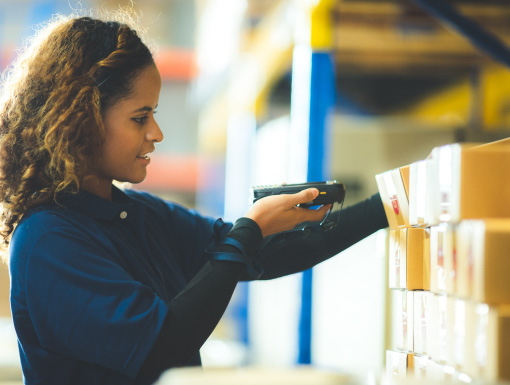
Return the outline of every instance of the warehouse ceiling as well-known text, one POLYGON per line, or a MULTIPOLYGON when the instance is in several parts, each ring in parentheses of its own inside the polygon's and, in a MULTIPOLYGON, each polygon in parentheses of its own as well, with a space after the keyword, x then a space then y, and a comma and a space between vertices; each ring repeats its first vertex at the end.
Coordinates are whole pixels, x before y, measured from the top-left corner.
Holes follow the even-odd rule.
MULTIPOLYGON (((332 16, 334 23, 335 59, 339 100, 345 101, 344 105, 370 114, 384 114, 403 108, 468 78, 476 83, 481 69, 493 61, 490 55, 474 46, 468 37, 460 33, 443 19, 433 15, 423 7, 423 3, 441 2, 441 0, 336 0, 332 16)), ((148 19, 162 12, 168 17, 157 19, 166 22, 151 24, 151 29, 155 29, 162 45, 192 46, 194 39, 192 17, 195 8, 200 10, 209 0, 169 0, 139 3, 148 19)), ((442 0, 482 29, 503 42, 510 48, 510 0, 442 0)), ((257 29, 259 23, 282 3, 287 3, 294 0, 246 0, 246 20, 244 24, 247 34, 257 29)), ((272 92, 272 101, 288 104, 290 100, 290 74, 281 78, 272 92)), ((132 0, 92 0, 102 4, 124 2, 128 4, 132 0)), ((224 84, 227 78, 215 76, 216 83, 224 84)))
MULTIPOLYGON (((486 55, 473 46, 468 39, 449 26, 446 20, 433 16, 416 2, 411 0, 344 0, 338 2, 335 15, 335 30, 337 61, 341 68, 348 70, 352 68, 359 70, 365 68, 371 71, 398 72, 397 73, 423 71, 427 72, 448 71, 456 72, 478 67, 481 61, 486 60, 486 55)), ((510 1, 465 0, 451 2, 459 13, 479 25, 483 29, 510 44, 510 1)))
MULTIPOLYGON (((402 108, 467 78, 471 78, 475 84, 480 69, 492 61, 491 55, 476 47, 468 37, 442 18, 432 14, 422 5, 429 0, 342 0, 336 2, 334 14, 335 56, 338 87, 341 99, 348 100, 348 105, 370 114, 383 114, 402 108)), ((459 0, 449 2, 457 13, 510 48, 510 0, 459 0)), ((274 99, 285 100, 291 79, 287 76, 275 89, 274 99)), ((263 7, 271 7, 271 2, 252 0, 249 9, 256 15, 264 13, 263 7)))

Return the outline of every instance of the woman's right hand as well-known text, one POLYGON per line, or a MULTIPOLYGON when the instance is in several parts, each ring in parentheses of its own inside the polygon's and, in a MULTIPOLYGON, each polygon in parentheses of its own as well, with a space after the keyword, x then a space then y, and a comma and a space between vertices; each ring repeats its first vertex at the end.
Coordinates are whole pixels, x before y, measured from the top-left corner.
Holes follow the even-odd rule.
POLYGON ((316 210, 302 207, 297 207, 297 205, 312 201, 318 196, 319 192, 316 188, 310 188, 301 191, 295 194, 284 194, 265 197, 255 202, 244 216, 251 219, 257 223, 261 230, 263 237, 276 233, 293 229, 299 224, 308 221, 321 221, 332 205, 325 205, 316 210))

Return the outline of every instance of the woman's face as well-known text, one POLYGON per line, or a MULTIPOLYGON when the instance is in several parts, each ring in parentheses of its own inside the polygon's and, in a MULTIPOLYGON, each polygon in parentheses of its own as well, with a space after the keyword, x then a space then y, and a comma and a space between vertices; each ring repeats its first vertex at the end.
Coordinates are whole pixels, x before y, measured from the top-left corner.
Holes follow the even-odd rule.
POLYGON ((158 103, 161 86, 161 78, 159 72, 155 66, 150 66, 145 69, 133 80, 133 92, 126 98, 118 101, 106 110, 103 119, 106 137, 101 153, 101 158, 95 174, 99 183, 84 187, 90 191, 107 199, 111 198, 111 184, 113 180, 124 182, 139 183, 145 179, 147 173, 146 169, 150 162, 150 155, 155 149, 155 144, 162 141, 163 135, 154 118, 154 114, 158 103))

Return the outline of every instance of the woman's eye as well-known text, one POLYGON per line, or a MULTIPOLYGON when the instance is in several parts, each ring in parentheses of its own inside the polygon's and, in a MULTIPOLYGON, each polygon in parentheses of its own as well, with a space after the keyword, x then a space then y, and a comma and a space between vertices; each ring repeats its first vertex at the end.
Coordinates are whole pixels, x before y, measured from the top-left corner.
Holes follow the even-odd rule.
POLYGON ((144 116, 142 117, 132 118, 132 120, 139 124, 143 124, 147 121, 148 117, 149 116, 144 116))

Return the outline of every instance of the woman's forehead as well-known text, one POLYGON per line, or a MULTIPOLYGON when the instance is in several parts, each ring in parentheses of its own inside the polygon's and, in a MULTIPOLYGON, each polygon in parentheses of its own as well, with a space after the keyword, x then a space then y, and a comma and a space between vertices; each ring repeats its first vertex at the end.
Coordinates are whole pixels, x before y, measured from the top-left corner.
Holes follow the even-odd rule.
POLYGON ((157 106, 161 89, 161 77, 156 66, 150 66, 143 70, 133 79, 132 92, 125 98, 120 99, 113 107, 121 108, 130 110, 130 112, 143 112, 149 110, 153 110, 157 106))

